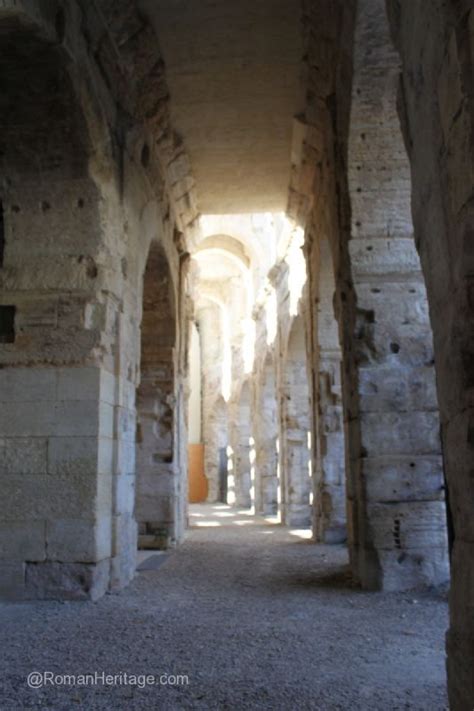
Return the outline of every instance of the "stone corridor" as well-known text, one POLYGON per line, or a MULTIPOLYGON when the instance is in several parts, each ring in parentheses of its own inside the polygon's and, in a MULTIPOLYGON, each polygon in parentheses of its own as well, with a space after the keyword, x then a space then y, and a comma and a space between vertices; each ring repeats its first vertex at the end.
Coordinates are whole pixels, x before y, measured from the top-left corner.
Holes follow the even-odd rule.
POLYGON ((474 710, 474 0, 0 0, 0 598, 8 682, 0 709, 47 708, 193 708, 298 708, 474 710), (68 663, 65 671, 116 670, 190 674, 189 688, 26 689, 24 674, 68 663))
POLYGON ((92 602, 3 604, 0 609, 2 687, 0 709, 108 710, 113 709, 176 711, 183 709, 221 710, 247 709, 336 711, 340 710, 443 711, 447 706, 444 665, 444 631, 447 621, 447 603, 439 593, 367 593, 354 588, 349 579, 345 547, 320 544, 314 549, 304 529, 289 529, 222 504, 192 506, 192 526, 183 545, 170 554, 158 569, 142 571, 125 591, 92 602), (181 686, 50 687, 28 690, 25 676, 34 670, 77 675, 96 671, 111 674, 188 674, 190 684, 181 686))

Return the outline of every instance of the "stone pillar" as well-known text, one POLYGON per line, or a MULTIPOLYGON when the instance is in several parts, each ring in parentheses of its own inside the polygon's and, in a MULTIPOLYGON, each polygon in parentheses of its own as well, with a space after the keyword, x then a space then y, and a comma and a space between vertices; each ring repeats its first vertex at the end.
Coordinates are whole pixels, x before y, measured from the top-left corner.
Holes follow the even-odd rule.
MULTIPOLYGON (((110 347, 117 334, 119 310, 108 281, 117 264, 103 268, 102 255, 117 223, 105 224, 101 191, 90 172, 90 138, 85 117, 55 40, 50 45, 33 32, 33 22, 17 23, 4 35, 0 52, 3 71, 1 84, 3 123, 2 130, 1 189, 3 241, 0 271, 0 467, 3 497, 0 518, 0 596, 10 598, 96 599, 109 588, 122 549, 116 537, 115 489, 125 491, 134 478, 115 478, 118 457, 116 431, 120 402, 125 406, 128 391, 119 402, 120 381, 110 347), (26 57, 18 53, 19 47, 30 47, 26 57)), ((129 580, 135 567, 122 573, 129 580)), ((15 5, 10 12, 24 12, 15 5)), ((127 533, 133 538, 133 526, 127 533)))
POLYGON ((290 526, 299 527, 311 527, 311 517, 310 492, 312 487, 309 442, 310 442, 310 425, 308 371, 306 360, 305 331, 303 316, 299 315, 294 318, 290 333, 284 361, 281 366, 282 372, 281 414, 282 418, 281 438, 282 500, 282 522, 290 526))
POLYGON ((235 444, 235 473, 236 503, 238 507, 250 508, 252 504, 251 495, 251 464, 250 460, 251 444, 250 440, 251 436, 251 396, 249 383, 245 382, 242 387, 238 405, 238 421, 235 444))
POLYGON ((175 355, 176 339, 176 321, 174 289, 166 257, 160 245, 156 242, 151 245, 144 275, 143 290, 143 307, 141 329, 140 385, 137 391, 137 492, 135 513, 139 528, 139 546, 146 548, 165 548, 176 542, 178 535, 176 528, 176 513, 177 507, 175 487, 178 477, 175 442, 177 399, 175 381, 176 359, 175 355))
POLYGON ((474 482, 473 473, 474 447, 474 341, 473 334, 474 312, 474 197, 473 193, 474 177, 473 161, 474 147, 474 11, 471 2, 443 2, 436 0, 429 3, 388 3, 393 34, 402 59, 399 111, 411 164, 413 189, 412 202, 415 236, 426 281, 433 332, 445 467, 454 532, 450 601, 450 628, 447 636, 449 701, 452 711, 462 711, 474 708, 474 617, 471 610, 474 593, 474 482), (412 38, 416 29, 416 43, 412 38))
POLYGON ((361 0, 358 5, 355 34, 353 88, 349 138, 349 188, 352 211, 351 240, 349 244, 351 273, 356 300, 355 332, 346 344, 345 358, 352 363, 352 370, 345 372, 346 386, 352 390, 348 427, 350 457, 348 490, 351 536, 351 553, 355 571, 364 586, 392 590, 442 583, 449 578, 443 474, 431 331, 424 283, 414 242, 410 211, 410 176, 396 111, 396 94, 398 59, 392 48, 383 3, 372 0, 361 0))
POLYGON ((327 543, 340 543, 346 541, 345 446, 341 377, 341 363, 342 357, 339 341, 338 327, 334 312, 335 285, 332 258, 327 240, 321 237, 319 248, 319 299, 317 324, 319 353, 318 369, 316 453, 316 463, 314 499, 314 530, 315 540, 327 543))
POLYGON ((279 477, 277 403, 274 366, 272 361, 266 360, 258 379, 257 386, 254 428, 256 464, 256 513, 267 515, 277 515, 279 504, 278 498, 280 482, 279 477))

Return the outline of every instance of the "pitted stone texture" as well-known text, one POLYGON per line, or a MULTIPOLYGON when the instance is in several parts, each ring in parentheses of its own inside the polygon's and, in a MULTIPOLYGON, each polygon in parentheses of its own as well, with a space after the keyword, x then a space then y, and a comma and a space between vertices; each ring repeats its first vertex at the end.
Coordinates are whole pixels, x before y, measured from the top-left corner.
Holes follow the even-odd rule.
POLYGON ((44 600, 97 600, 105 593, 109 585, 109 573, 110 561, 104 561, 94 564, 66 563, 49 561, 42 563, 26 563, 26 597, 44 600))
POLYGON ((415 5, 395 2, 387 2, 393 35, 403 64, 400 82, 399 113, 410 158, 413 183, 412 205, 415 234, 427 287, 433 332, 444 458, 452 524, 452 583, 450 601, 450 628, 447 638, 450 709, 462 711, 474 706, 474 678, 470 671, 474 665, 474 625, 472 611, 474 584, 473 523, 474 491, 472 471, 473 451, 472 425, 473 419, 473 356, 472 321, 473 317, 472 282, 473 187, 474 113, 473 95, 474 13, 471 2, 447 3, 437 2, 415 5))

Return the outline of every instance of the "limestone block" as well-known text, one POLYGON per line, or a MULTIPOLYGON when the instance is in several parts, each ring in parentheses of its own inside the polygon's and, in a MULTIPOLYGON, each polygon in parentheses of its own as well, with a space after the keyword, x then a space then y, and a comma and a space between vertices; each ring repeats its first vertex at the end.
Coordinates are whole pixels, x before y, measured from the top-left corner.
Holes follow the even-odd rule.
POLYGON ((443 551, 447 555, 446 511, 444 502, 438 501, 422 501, 420 502, 404 502, 385 504, 380 503, 367 505, 368 526, 370 538, 377 550, 404 550, 412 548, 443 551))
POLYGON ((56 398, 57 378, 57 371, 53 368, 6 368, 0 370, 0 403, 17 403, 24 402, 37 403, 41 401, 55 402, 56 398))
POLYGON ((28 561, 41 561, 45 559, 46 555, 46 525, 44 521, 14 521, 0 522, 0 558, 4 560, 28 561))
POLYGON ((140 467, 140 474, 137 478, 137 492, 138 496, 143 497, 153 496, 157 494, 164 495, 171 493, 173 490, 176 473, 175 469, 173 465, 156 464, 146 471, 146 476, 140 467))
MULTIPOLYGON (((115 408, 111 405, 101 401, 99 404, 98 420, 99 432, 100 437, 109 438, 113 438, 115 431, 115 408)), ((120 416, 123 413, 119 413, 119 420, 122 424, 122 420, 120 416)), ((123 430, 120 431, 123 437, 123 430)), ((132 415, 134 423, 134 415, 132 415)), ((135 429, 133 429, 134 435, 135 433, 135 429)))
POLYGON ((361 412, 424 410, 430 410, 434 411, 438 409, 434 368, 430 366, 409 368, 397 368, 382 366, 375 367, 360 367, 359 372, 359 408, 361 412))
POLYGON ((97 476, 80 474, 61 477, 49 475, 24 475, 20 477, 10 477, 3 482, 4 508, 3 517, 5 521, 18 520, 28 520, 32 521, 61 518, 81 518, 89 516, 94 516, 97 511, 110 511, 111 502, 110 477, 101 476, 97 482, 97 476))
POLYGON ((43 474, 47 473, 48 441, 46 438, 37 438, 31 439, 23 437, 15 438, 0 438, 0 476, 18 475, 43 474))
POLYGON ((102 371, 102 376, 104 380, 104 384, 101 383, 101 387, 104 391, 104 395, 100 399, 111 404, 117 404, 128 410, 134 410, 136 401, 136 384, 123 377, 118 378, 118 383, 115 378, 115 377, 106 371, 102 371), (112 389, 114 389, 113 395, 115 399, 115 390, 118 385, 118 401, 112 400, 112 389))
POLYGON ((421 412, 390 412, 368 413, 363 414, 361 418, 361 444, 366 456, 370 457, 386 455, 433 454, 440 454, 439 421, 437 413, 419 411, 421 412))
POLYGON ((11 600, 18 601, 26 598, 25 583, 25 563, 21 561, 2 561, 0 564, 0 600, 11 600))
POLYGON ((363 473, 366 485, 367 500, 375 502, 430 500, 444 500, 444 480, 441 456, 415 456, 406 457, 397 456, 376 457, 369 457, 363 461, 363 473))
POLYGON ((104 560, 97 563, 65 563, 53 561, 48 561, 41 563, 27 563, 26 568, 26 594, 30 599, 90 600, 95 601, 101 597, 107 590, 109 582, 110 560, 104 560))
POLYGON ((123 475, 116 475, 114 480, 115 486, 115 511, 120 514, 123 513, 133 513, 135 500, 135 478, 134 474, 125 474, 123 475))
POLYGON ((338 544, 342 544, 346 542, 348 537, 346 524, 342 523, 338 524, 331 521, 325 525, 323 530, 319 539, 317 539, 324 543, 333 545, 338 544))
POLYGON ((27 435, 31 437, 46 437, 55 434, 58 420, 54 402, 44 401, 38 401, 37 403, 27 402, 10 402, 8 407, 4 406, 0 408, 0 431, 5 438, 12 437, 21 437, 27 435))
POLYGON ((410 274, 418 274, 421 268, 413 237, 411 235, 407 238, 389 239, 380 238, 352 239, 349 244, 351 263, 353 269, 355 282, 363 281, 365 276, 380 277, 381 281, 391 275, 410 274))
POLYGON ((136 515, 137 521, 151 523, 155 521, 159 527, 166 526, 174 520, 174 499, 170 494, 147 496, 143 496, 137 492, 136 505, 136 515))
POLYGON ((325 456, 321 462, 322 476, 325 482, 329 485, 336 485, 340 486, 344 485, 345 478, 344 463, 344 449, 340 447, 340 437, 338 437, 338 449, 335 451, 331 446, 329 441, 328 446, 328 451, 331 452, 331 456, 325 456), (340 456, 337 455, 339 449, 340 453, 340 456))
POLYGON ((69 401, 86 400, 99 401, 101 394, 100 388, 101 372, 100 368, 90 367, 78 367, 76 368, 59 368, 57 372, 58 381, 57 390, 57 399, 60 401, 69 401))
POLYGON ((54 423, 54 430, 49 434, 59 437, 75 436, 80 437, 90 437, 97 436, 99 429, 99 407, 111 407, 106 405, 100 404, 94 400, 80 400, 78 401, 63 401, 56 404, 54 423))
POLYGON ((450 579, 449 562, 446 549, 440 548, 427 548, 420 547, 404 551, 378 551, 381 570, 381 586, 386 592, 428 588, 434 586, 446 584, 450 579))
POLYGON ((131 441, 118 439, 116 444, 117 452, 116 473, 124 475, 134 474, 135 470, 136 452, 135 443, 131 441))
POLYGON ((94 474, 98 469, 98 456, 99 440, 94 436, 90 437, 50 437, 48 441, 48 472, 53 475, 67 475, 94 474))
POLYGON ((112 557, 120 556, 135 561, 137 546, 137 536, 138 528, 133 513, 128 513, 124 512, 113 516, 113 542, 112 557))
POLYGON ((64 562, 96 562, 109 557, 111 553, 111 517, 101 516, 98 521, 79 519, 57 519, 53 521, 48 521, 46 525, 46 532, 48 559, 64 562))
MULTIPOLYGON (((136 437, 136 416, 134 410, 122 407, 116 407, 117 417, 117 434, 118 438, 125 440, 129 442, 134 442, 136 437)), ((142 417, 141 408, 140 409, 140 417, 142 417)))

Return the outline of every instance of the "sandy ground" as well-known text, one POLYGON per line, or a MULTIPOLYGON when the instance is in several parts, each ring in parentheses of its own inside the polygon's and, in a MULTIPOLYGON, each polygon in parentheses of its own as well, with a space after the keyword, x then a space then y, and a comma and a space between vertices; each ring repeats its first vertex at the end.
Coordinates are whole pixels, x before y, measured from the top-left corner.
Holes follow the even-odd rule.
POLYGON ((25 603, 0 606, 1 676, 0 711, 23 709, 51 709, 55 711, 143 709, 264 709, 292 711, 306 709, 383 711, 399 709, 434 710, 447 709, 444 660, 444 632, 447 626, 447 603, 439 594, 387 594, 362 592, 352 586, 346 568, 346 552, 342 546, 316 546, 306 539, 307 532, 286 529, 222 505, 194 507, 192 513, 193 526, 184 545, 164 558, 146 559, 134 582, 120 594, 108 595, 96 603, 25 603), (99 674, 96 686, 84 678, 73 686, 61 677, 38 688, 28 688, 27 675, 33 671, 72 675, 99 674), (161 683, 144 685, 141 675, 155 675, 161 683), (103 683, 101 673, 118 676, 116 685, 103 683), (137 676, 136 683, 126 684, 125 674, 137 676), (188 680, 175 680, 172 675, 184 675, 188 680))

